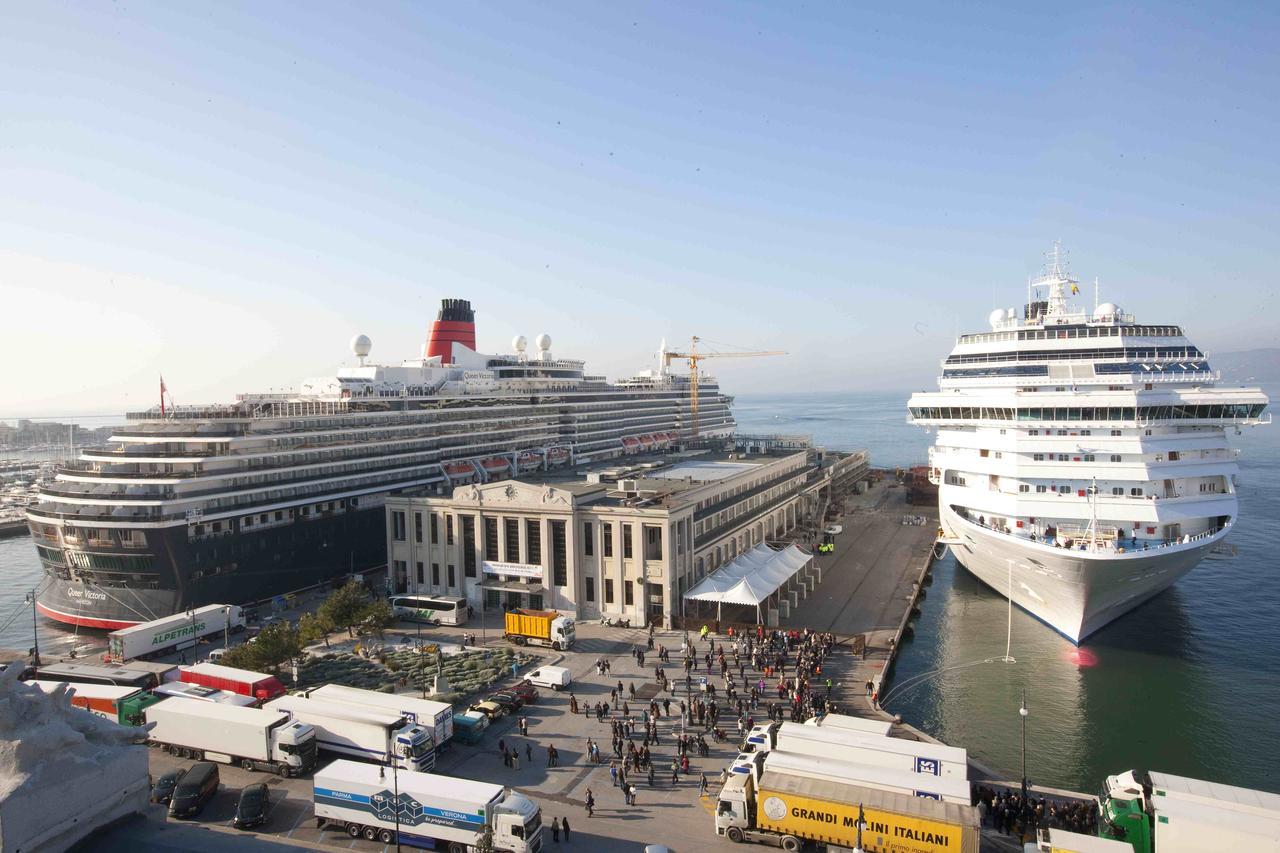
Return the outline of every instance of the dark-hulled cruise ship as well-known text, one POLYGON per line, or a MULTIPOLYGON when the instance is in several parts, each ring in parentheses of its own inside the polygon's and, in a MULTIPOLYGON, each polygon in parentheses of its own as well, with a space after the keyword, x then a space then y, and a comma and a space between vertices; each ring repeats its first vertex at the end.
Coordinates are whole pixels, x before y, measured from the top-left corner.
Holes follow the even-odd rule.
POLYGON ((712 439, 732 434, 731 398, 722 394, 713 378, 668 373, 663 352, 656 368, 616 382, 585 374, 583 362, 552 357, 550 337, 538 335, 535 353, 517 336, 510 356, 476 352, 474 313, 466 300, 445 300, 420 358, 392 366, 367 363, 371 342, 361 334, 350 343, 359 365, 304 382, 297 393, 245 394, 226 406, 158 407, 127 415, 128 425, 113 433, 106 446, 82 450, 77 461, 63 468, 28 512, 28 521, 46 576, 37 597, 39 611, 56 621, 113 630, 212 602, 254 602, 386 562, 383 502, 389 493, 494 480, 525 472, 668 448, 694 435, 712 439))

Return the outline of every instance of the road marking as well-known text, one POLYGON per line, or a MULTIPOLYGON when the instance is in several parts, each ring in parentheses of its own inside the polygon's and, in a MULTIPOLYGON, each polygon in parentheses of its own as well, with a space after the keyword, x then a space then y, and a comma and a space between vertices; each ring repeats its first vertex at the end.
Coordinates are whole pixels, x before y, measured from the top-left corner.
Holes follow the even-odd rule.
MULTIPOLYGON (((298 816, 295 820, 293 825, 289 831, 285 835, 286 838, 290 838, 299 826, 303 818, 307 813, 306 808, 300 808, 298 816)), ((283 804, 284 800, 283 798, 278 806, 283 804)))

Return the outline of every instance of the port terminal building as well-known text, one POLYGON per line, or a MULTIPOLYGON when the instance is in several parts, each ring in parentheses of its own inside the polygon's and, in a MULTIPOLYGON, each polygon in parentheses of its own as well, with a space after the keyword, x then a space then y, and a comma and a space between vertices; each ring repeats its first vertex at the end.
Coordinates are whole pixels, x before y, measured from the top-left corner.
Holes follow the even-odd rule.
MULTIPOLYGON (((624 465, 586 467, 454 488, 449 494, 418 493, 388 496, 386 503, 387 552, 394 592, 464 597, 477 612, 519 608, 552 609, 582 621, 604 617, 674 627, 686 611, 686 594, 721 568, 760 558, 762 545, 781 550, 820 533, 828 507, 867 478, 869 467, 867 452, 826 452, 797 436, 738 436, 715 447, 637 458, 624 465)), ((776 623, 789 609, 784 589, 757 611, 761 621, 776 623)))

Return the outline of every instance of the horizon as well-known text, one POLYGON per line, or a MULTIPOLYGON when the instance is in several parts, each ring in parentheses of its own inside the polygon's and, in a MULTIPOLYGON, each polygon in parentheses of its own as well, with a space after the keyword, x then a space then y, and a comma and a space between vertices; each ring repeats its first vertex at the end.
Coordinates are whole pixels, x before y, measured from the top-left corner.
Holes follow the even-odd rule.
POLYGON ((982 331, 991 308, 1019 305, 1051 242, 1062 238, 1086 303, 1099 276, 1102 296, 1149 322, 1179 324, 1202 350, 1235 351, 1274 346, 1280 306, 1271 272, 1280 167, 1270 148, 1280 120, 1267 99, 1280 59, 1270 42, 1280 10, 1081 5, 1050 12, 1015 7, 982 13, 940 4, 927 15, 836 6, 794 12, 762 4, 510 7, 383 6, 377 16, 339 5, 258 7, 244 2, 189 9, 146 3, 77 9, 32 5, 14 9, 0 38, 10 71, 0 88, 7 124, 0 216, 0 291, 12 323, 0 346, 10 370, 0 417, 150 407, 162 373, 178 401, 225 402, 237 393, 287 387, 352 362, 346 343, 359 332, 374 339, 373 360, 393 364, 417 355, 442 297, 472 300, 481 351, 505 352, 512 336, 550 333, 557 351, 615 379, 651 365, 660 339, 679 349, 696 334, 712 349, 786 350, 789 356, 714 365, 726 388, 868 392, 930 387, 956 333, 982 331))

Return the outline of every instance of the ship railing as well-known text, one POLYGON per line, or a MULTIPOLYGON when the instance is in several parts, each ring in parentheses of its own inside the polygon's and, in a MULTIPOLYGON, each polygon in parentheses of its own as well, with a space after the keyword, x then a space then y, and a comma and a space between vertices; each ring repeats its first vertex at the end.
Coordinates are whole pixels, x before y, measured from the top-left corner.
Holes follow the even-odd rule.
POLYGON ((1188 534, 1172 539, 1151 540, 1123 536, 1119 529, 1112 528, 1091 533, 1086 529, 1077 528, 1069 529, 1054 525, 1055 535, 1051 537, 1023 528, 1012 528, 1005 526, 995 526, 968 515, 962 515, 966 521, 978 527, 1022 541, 1029 541, 1046 546, 1067 550, 1079 550, 1091 552, 1133 553, 1191 544, 1212 538, 1225 530, 1226 526, 1215 526, 1196 534, 1188 534))
POLYGON ((1157 373, 1135 370, 1129 373, 1092 373, 1071 377, 1052 377, 1047 375, 1005 376, 937 376, 937 382, 940 387, 1015 386, 1020 388, 1035 385, 1058 387, 1068 384, 1096 386, 1116 384, 1138 380, 1144 383, 1194 383, 1217 382, 1221 380, 1221 371, 1161 372, 1157 373))

